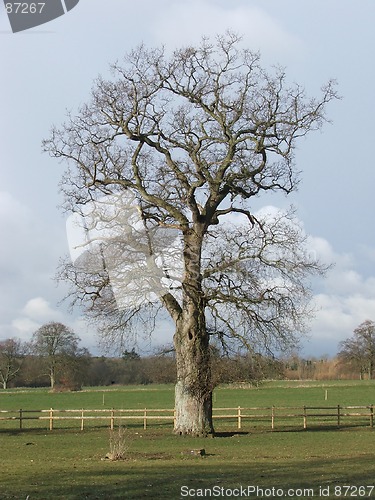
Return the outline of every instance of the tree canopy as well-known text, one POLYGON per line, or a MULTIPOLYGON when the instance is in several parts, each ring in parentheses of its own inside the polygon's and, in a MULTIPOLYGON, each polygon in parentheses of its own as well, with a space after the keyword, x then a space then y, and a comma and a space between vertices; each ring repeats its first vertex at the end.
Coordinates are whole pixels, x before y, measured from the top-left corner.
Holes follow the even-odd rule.
POLYGON ((23 358, 26 352, 26 348, 19 339, 11 338, 0 342, 0 381, 4 390, 7 388, 10 381, 16 377, 21 368, 23 358))
POLYGON ((54 388, 58 374, 61 374, 68 365, 72 363, 77 357, 87 353, 87 349, 81 350, 78 346, 80 338, 70 328, 63 324, 58 322, 50 322, 40 327, 33 335, 31 342, 32 351, 43 360, 50 379, 51 388, 54 388))
MULTIPOLYGON (((112 79, 99 77, 94 84, 90 100, 60 128, 53 128, 50 139, 44 141, 44 149, 69 164, 61 183, 65 210, 82 216, 88 237, 83 244, 88 250, 79 265, 67 262, 62 268, 61 277, 73 283, 73 302, 82 304, 97 321, 102 320, 111 343, 118 341, 147 317, 145 313, 165 308, 176 325, 175 342, 178 377, 176 399, 183 405, 177 411, 181 433, 190 432, 199 425, 182 423, 184 397, 208 408, 211 391, 209 340, 215 334, 224 343, 236 341, 248 348, 280 349, 295 343, 308 313, 309 290, 306 278, 323 270, 322 265, 306 250, 306 238, 292 211, 258 213, 251 202, 263 193, 280 191, 288 195, 297 188, 300 174, 293 161, 296 141, 324 125, 326 104, 337 97, 333 81, 324 86, 320 99, 307 98, 302 85, 288 85, 284 69, 278 67, 268 71, 261 67, 259 54, 242 47, 239 36, 228 33, 212 41, 205 38, 199 46, 177 49, 169 56, 164 49, 136 48, 112 67, 112 79), (119 308, 117 300, 119 285, 126 297, 137 297, 130 307, 119 308), (114 206, 108 213, 108 200, 121 197, 134 201, 114 206), (143 289, 133 275, 147 276, 147 287, 143 289), (138 221, 131 222, 134 212, 127 206, 132 203, 139 215, 138 221), (153 291, 159 302, 150 297, 153 291)), ((153 326, 155 315, 149 317, 153 326)))
POLYGON ((343 361, 351 363, 358 371, 362 379, 365 373, 370 380, 373 376, 373 374, 375 363, 375 322, 371 320, 366 320, 355 329, 352 337, 340 342, 338 357, 343 361))

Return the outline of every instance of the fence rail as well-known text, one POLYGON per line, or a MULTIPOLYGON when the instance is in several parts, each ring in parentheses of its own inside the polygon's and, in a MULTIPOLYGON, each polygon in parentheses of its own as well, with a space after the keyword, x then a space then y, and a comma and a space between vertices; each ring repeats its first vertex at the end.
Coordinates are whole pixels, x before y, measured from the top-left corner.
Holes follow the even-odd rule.
MULTIPOLYGON (((226 420, 235 425, 238 430, 252 426, 265 425, 272 430, 290 427, 307 429, 319 426, 335 426, 339 427, 352 426, 374 426, 374 405, 362 406, 344 406, 339 405, 315 407, 310 406, 294 407, 257 407, 213 408, 213 421, 226 420)), ((128 421, 141 422, 145 430, 151 422, 175 422, 175 411, 171 409, 58 409, 50 408, 38 410, 0 410, 0 430, 4 428, 1 422, 10 421, 18 421, 20 430, 25 429, 27 421, 46 421, 48 429, 52 431, 57 421, 79 421, 81 431, 85 429, 85 422, 92 421, 102 421, 113 430, 115 425, 128 421)))

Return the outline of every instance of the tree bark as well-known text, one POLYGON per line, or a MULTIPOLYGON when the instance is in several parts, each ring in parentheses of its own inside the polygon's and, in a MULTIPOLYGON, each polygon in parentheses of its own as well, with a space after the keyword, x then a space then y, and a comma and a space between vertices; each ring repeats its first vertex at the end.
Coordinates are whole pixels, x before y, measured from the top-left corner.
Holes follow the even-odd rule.
POLYGON ((214 433, 212 418, 212 387, 209 336, 207 332, 205 314, 205 304, 202 291, 200 267, 201 263, 201 252, 202 232, 198 233, 194 231, 185 236, 185 248, 184 252, 185 272, 183 283, 183 306, 176 322, 176 331, 174 337, 174 342, 176 354, 177 374, 177 381, 175 391, 175 433, 182 435, 207 436, 214 433))
POLYGON ((196 317, 187 318, 185 313, 178 326, 174 337, 177 367, 177 381, 175 389, 175 433, 182 435, 205 436, 214 433, 212 418, 212 389, 209 345, 207 332, 199 329, 199 322, 196 317))
POLYGON ((51 367, 50 370, 50 375, 49 373, 50 379, 50 387, 53 391, 55 384, 55 372, 54 367, 51 367))

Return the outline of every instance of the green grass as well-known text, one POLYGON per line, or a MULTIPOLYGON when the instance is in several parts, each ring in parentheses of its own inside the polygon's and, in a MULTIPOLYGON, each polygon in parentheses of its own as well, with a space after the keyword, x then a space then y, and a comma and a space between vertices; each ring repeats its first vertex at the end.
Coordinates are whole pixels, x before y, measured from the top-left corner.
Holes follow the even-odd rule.
POLYGON ((108 431, 90 431, 82 433, 58 431, 48 434, 27 432, 2 435, 2 472, 0 482, 0 499, 25 498, 29 494, 31 499, 125 498, 137 500, 143 498, 180 499, 180 488, 185 485, 191 488, 209 488, 218 485, 227 488, 254 485, 265 488, 314 488, 316 493, 320 487, 343 485, 372 485, 374 480, 373 471, 374 451, 372 441, 373 437, 369 428, 355 431, 284 432, 231 435, 206 440, 174 437, 168 433, 152 430, 140 433, 129 433, 129 448, 127 460, 116 462, 102 460, 108 450, 108 431), (193 457, 184 452, 203 446, 208 454, 204 457, 193 457))
POLYGON ((339 405, 364 405, 375 404, 375 380, 371 381, 327 381, 323 382, 309 381, 276 381, 266 382, 257 389, 250 389, 220 388, 216 389, 214 396, 215 405, 222 407, 228 406, 236 402, 235 406, 296 406, 339 405), (326 394, 327 390, 327 400, 325 400, 326 394))
MULTIPOLYGON (((216 438, 198 439, 175 437, 170 426, 150 426, 145 432, 141 425, 127 428, 128 449, 125 460, 115 462, 103 460, 109 449, 109 428, 89 428, 84 431, 58 428, 50 433, 44 429, 18 431, 15 422, 3 422, 0 428, 1 462, 0 499, 52 499, 164 499, 195 498, 191 496, 181 497, 181 486, 195 490, 198 499, 200 489, 217 487, 225 489, 252 486, 261 488, 300 489, 313 489, 315 498, 319 498, 319 487, 330 488, 329 498, 348 498, 334 489, 344 485, 369 486, 374 484, 373 466, 375 457, 373 428, 363 427, 337 429, 334 425, 330 428, 319 427, 306 431, 297 428, 291 431, 263 429, 256 429, 245 423, 241 433, 219 422, 217 428, 221 433, 216 438), (191 456, 189 450, 205 447, 206 457, 191 456)), ((371 382, 308 383, 268 382, 257 389, 218 388, 215 392, 215 406, 246 406, 338 404, 368 404, 375 401, 375 384, 371 382), (327 388, 329 401, 324 401, 327 388)), ((104 392, 98 388, 86 392, 52 394, 45 390, 12 391, 0 392, 0 409, 69 408, 99 408, 103 406, 103 393, 105 407, 173 407, 173 386, 152 386, 145 388, 118 387, 104 392)), ((365 490, 355 496, 365 498, 371 490, 365 490)), ((299 495, 287 498, 309 498, 299 495)), ((251 498, 263 498, 254 494, 251 498)))
POLYGON ((109 389, 105 388, 91 388, 77 392, 67 392, 55 393, 45 389, 23 390, 12 390, 4 392, 0 392, 0 409, 46 409, 50 408, 67 409, 76 409, 83 408, 87 409, 110 408, 159 408, 173 408, 174 400, 174 391, 173 386, 132 386, 128 387, 118 387, 109 389))
MULTIPOLYGON (((371 381, 330 381, 326 382, 306 381, 276 381, 266 382, 258 388, 246 388, 220 387, 215 389, 213 398, 215 407, 231 407, 278 406, 344 405, 362 405, 375 404, 375 380, 371 381), (325 400, 326 391, 329 399, 325 400)), ((54 393, 46 389, 19 389, 4 391, 0 391, 0 410, 14 409, 46 409, 51 408, 66 409, 131 408, 173 408, 174 402, 174 387, 170 385, 152 385, 150 386, 138 386, 102 388, 89 388, 79 392, 63 393, 54 393)))

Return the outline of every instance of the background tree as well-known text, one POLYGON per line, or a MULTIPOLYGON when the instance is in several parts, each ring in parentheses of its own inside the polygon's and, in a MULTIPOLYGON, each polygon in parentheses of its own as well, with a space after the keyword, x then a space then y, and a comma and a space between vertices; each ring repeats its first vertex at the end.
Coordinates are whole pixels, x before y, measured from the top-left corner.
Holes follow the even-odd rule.
POLYGON ((111 383, 116 381, 116 371, 114 365, 114 360, 103 356, 98 358, 92 358, 88 372, 89 385, 96 386, 100 386, 111 385, 111 383))
POLYGON ((352 337, 341 342, 339 346, 340 350, 338 356, 341 362, 347 362, 358 370, 362 379, 364 374, 367 373, 368 378, 372 380, 375 363, 375 322, 370 320, 366 320, 355 329, 352 337))
POLYGON ((83 385, 89 385, 89 369, 92 361, 90 352, 85 348, 81 348, 77 346, 77 349, 63 358, 58 375, 59 390, 80 390, 83 385))
POLYGON ((130 361, 137 361, 141 359, 141 357, 135 350, 133 347, 131 351, 127 350, 125 350, 122 354, 122 358, 125 362, 130 361))
POLYGON ((144 369, 143 364, 141 361, 141 356, 132 347, 132 350, 126 350, 122 353, 121 374, 121 382, 127 384, 132 384, 145 383, 147 380, 144 374, 144 369))
POLYGON ((42 359, 47 370, 50 381, 51 390, 55 387, 58 375, 64 373, 65 379, 68 375, 66 374, 76 368, 77 358, 87 353, 82 353, 78 346, 80 339, 72 330, 63 324, 58 322, 50 322, 39 328, 33 335, 31 343, 33 352, 42 359))
POLYGON ((23 358, 26 352, 26 348, 20 339, 11 338, 4 341, 0 342, 0 380, 4 389, 7 389, 9 382, 15 378, 19 372, 22 364, 23 358))
MULTIPOLYGON (((44 141, 44 149, 69 164, 61 183, 65 209, 83 216, 93 228, 95 217, 88 217, 90 202, 100 206, 103 196, 132 196, 146 231, 142 237, 136 229, 123 226, 123 239, 116 237, 101 242, 96 265, 92 253, 88 252, 86 266, 75 266, 68 262, 62 267, 61 278, 72 282, 73 304, 83 304, 88 314, 103 325, 102 330, 113 345, 148 317, 154 326, 154 312, 161 308, 130 281, 125 272, 137 264, 136 275, 146 274, 147 266, 133 256, 135 238, 156 268, 163 232, 178 233, 181 251, 181 272, 175 272, 170 287, 161 286, 163 280, 154 273, 151 280, 160 304, 167 310, 175 325, 174 340, 177 370, 175 398, 176 417, 175 433, 202 435, 212 432, 212 383, 209 341, 218 331, 222 342, 236 342, 252 349, 258 344, 267 352, 294 344, 308 314, 309 291, 305 278, 323 269, 305 249, 305 236, 291 213, 256 214, 252 201, 262 193, 278 191, 288 194, 296 189, 299 177, 293 161, 296 141, 324 124, 326 104, 337 96, 331 82, 324 86, 320 100, 307 98, 301 85, 287 85, 285 72, 278 67, 269 73, 259 65, 259 55, 241 47, 240 38, 228 32, 213 42, 204 39, 200 46, 181 48, 168 57, 162 49, 147 50, 143 45, 126 56, 123 65, 113 65, 113 79, 97 79, 90 100, 59 129, 53 128, 50 140, 44 141), (119 310, 116 303, 116 289, 122 283, 124 297, 136 296, 137 301, 119 310)), ((118 209, 118 227, 130 214, 118 209)))

